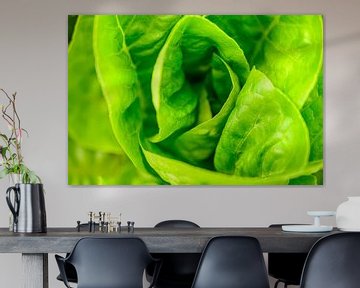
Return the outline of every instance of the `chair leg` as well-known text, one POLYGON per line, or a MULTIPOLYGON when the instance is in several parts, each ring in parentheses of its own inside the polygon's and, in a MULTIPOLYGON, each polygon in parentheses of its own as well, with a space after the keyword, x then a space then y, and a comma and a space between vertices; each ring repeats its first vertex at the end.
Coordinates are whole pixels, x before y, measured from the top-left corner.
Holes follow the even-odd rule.
POLYGON ((287 288, 288 287, 287 283, 280 280, 277 280, 274 285, 274 288, 277 288, 280 283, 284 283, 284 286, 282 287, 287 288))

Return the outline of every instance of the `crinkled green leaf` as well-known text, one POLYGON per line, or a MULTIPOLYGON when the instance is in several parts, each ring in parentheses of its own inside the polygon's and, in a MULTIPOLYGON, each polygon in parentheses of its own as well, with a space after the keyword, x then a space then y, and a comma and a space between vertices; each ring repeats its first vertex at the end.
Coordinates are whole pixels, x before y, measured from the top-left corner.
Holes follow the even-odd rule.
POLYGON ((321 74, 319 78, 319 82, 317 83, 303 107, 301 111, 303 117, 307 125, 309 131, 310 143, 311 148, 310 153, 309 160, 312 161, 323 159, 323 109, 322 74, 321 74))
POLYGON ((154 144, 150 145, 144 145, 143 148, 146 158, 155 171, 157 171, 161 178, 171 185, 192 185, 196 183, 199 185, 287 185, 290 178, 296 178, 304 174, 309 175, 321 170, 322 166, 322 161, 314 162, 300 171, 294 171, 292 172, 288 171, 281 175, 277 175, 269 177, 242 177, 235 175, 229 175, 194 166, 190 164, 172 158, 165 154, 161 153, 158 149, 154 148, 154 144))
POLYGON ((141 91, 137 77, 136 68, 133 63, 125 41, 124 32, 119 24, 118 16, 114 15, 110 15, 103 16, 95 16, 94 31, 94 50, 97 75, 108 106, 111 124, 116 138, 125 152, 137 168, 146 169, 146 163, 144 163, 143 158, 138 139, 140 130, 142 126, 142 119, 140 105, 140 97, 141 91))
POLYGON ((320 72, 322 67, 323 45, 323 34, 322 15, 246 15, 239 17, 235 15, 226 17, 218 14, 207 17, 237 41, 244 51, 249 63, 266 74, 276 87, 282 90, 298 107, 302 107, 317 81, 320 72))
POLYGON ((214 159, 216 170, 229 174, 233 174, 245 177, 267 177, 295 171, 300 171, 305 167, 308 160, 310 147, 307 127, 300 113, 292 102, 280 90, 273 86, 270 80, 260 71, 253 69, 249 76, 245 85, 241 91, 235 107, 226 124, 217 147, 214 159))
POLYGON ((175 139, 172 144, 173 145, 172 149, 174 153, 180 156, 189 163, 201 165, 200 163, 210 157, 214 152, 223 129, 228 117, 233 109, 240 90, 240 86, 236 75, 224 61, 225 66, 228 70, 228 76, 231 80, 232 88, 225 103, 223 105, 220 111, 212 118, 199 124, 193 128, 185 132, 175 139))
POLYGON ((98 82, 95 67, 94 57, 92 45, 93 24, 94 16, 79 16, 75 29, 72 42, 69 47, 68 56, 68 132, 70 136, 84 147, 104 152, 121 153, 121 149, 115 138, 110 124, 108 108, 102 93, 101 88, 98 82))
POLYGON ((142 93, 139 94, 142 112, 144 132, 150 136, 156 133, 158 129, 155 112, 152 101, 151 92, 151 78, 155 62, 158 56, 159 52, 162 48, 172 28, 182 16, 180 15, 161 15, 157 16, 151 15, 122 15, 117 17, 118 24, 124 32, 126 46, 131 57, 132 61, 136 68, 137 78, 138 78, 142 93))
POLYGON ((212 53, 217 53, 222 60, 234 71, 243 84, 248 74, 249 70, 248 64, 241 49, 234 40, 229 37, 220 29, 215 25, 203 17, 199 16, 192 16, 188 15, 181 18, 173 28, 159 55, 155 64, 152 79, 152 95, 159 128, 158 134, 152 138, 152 142, 160 142, 176 132, 191 128, 196 123, 197 117, 197 110, 199 98, 197 91, 193 87, 190 79, 204 77, 207 71, 211 69, 212 53), (186 71, 193 67, 194 71, 190 74, 186 71))

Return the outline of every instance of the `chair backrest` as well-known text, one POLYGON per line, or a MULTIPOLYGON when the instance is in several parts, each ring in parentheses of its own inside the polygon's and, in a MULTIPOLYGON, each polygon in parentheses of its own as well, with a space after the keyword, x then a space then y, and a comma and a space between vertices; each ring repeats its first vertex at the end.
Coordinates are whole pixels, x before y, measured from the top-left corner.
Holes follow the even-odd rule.
POLYGON ((67 260, 70 263, 75 267, 78 279, 78 288, 143 288, 143 274, 145 269, 153 260, 144 242, 138 238, 82 238, 77 243, 67 260))
POLYGON ((316 242, 310 251, 307 260, 306 260, 300 287, 305 288, 356 288, 360 287, 360 232, 348 232, 329 235, 322 238, 316 242))
MULTIPOLYGON (((308 253, 268 253, 268 274, 273 277, 280 280, 288 285, 299 285, 300 283, 301 276, 304 264, 308 253)), ((282 225, 290 225, 288 224, 270 224, 269 228, 281 228, 282 225)))
MULTIPOLYGON (((156 287, 190 287, 193 281, 194 276, 200 259, 200 253, 159 253, 154 256, 162 260, 162 266, 159 274, 157 280, 156 287)), ((155 228, 200 228, 200 226, 193 222, 186 220, 166 220, 156 224, 155 228)), ((149 268, 148 274, 152 276, 152 272, 149 268)))
POLYGON ((156 224, 154 227, 157 228, 200 228, 200 226, 193 222, 186 220, 166 220, 156 224))
POLYGON ((269 284, 265 264, 260 245, 256 238, 245 236, 219 236, 211 239, 208 243, 203 252, 195 277, 192 288, 268 288, 269 284))

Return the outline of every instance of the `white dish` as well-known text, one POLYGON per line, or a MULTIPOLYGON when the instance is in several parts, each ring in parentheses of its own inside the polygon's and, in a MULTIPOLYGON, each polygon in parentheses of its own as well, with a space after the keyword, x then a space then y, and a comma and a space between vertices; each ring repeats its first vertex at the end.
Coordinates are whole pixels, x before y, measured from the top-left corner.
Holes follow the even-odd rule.
POLYGON ((288 232, 329 232, 333 230, 333 227, 331 226, 319 225, 321 226, 309 225, 282 225, 282 230, 288 232))
POLYGON ((360 232, 360 228, 337 228, 340 230, 346 232, 360 232))
POLYGON ((320 217, 327 216, 335 216, 336 214, 336 212, 334 211, 309 211, 306 213, 310 216, 320 217))

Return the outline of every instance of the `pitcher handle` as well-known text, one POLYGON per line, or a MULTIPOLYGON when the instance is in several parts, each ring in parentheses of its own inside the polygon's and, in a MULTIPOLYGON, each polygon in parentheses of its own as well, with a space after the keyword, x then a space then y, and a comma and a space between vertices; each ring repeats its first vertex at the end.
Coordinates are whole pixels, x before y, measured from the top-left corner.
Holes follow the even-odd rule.
POLYGON ((19 210, 20 200, 20 193, 16 187, 12 186, 13 187, 9 187, 6 191, 6 201, 10 210, 14 217, 14 223, 16 224, 18 221, 19 210), (11 191, 14 191, 14 204, 12 204, 11 199, 11 191))

